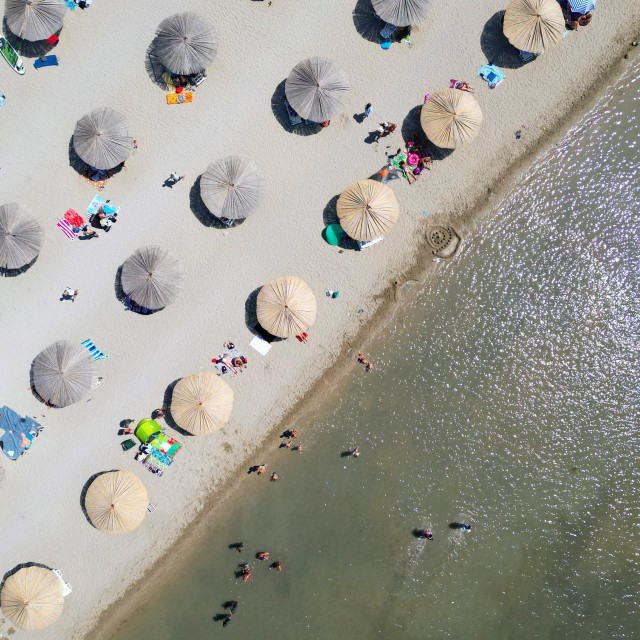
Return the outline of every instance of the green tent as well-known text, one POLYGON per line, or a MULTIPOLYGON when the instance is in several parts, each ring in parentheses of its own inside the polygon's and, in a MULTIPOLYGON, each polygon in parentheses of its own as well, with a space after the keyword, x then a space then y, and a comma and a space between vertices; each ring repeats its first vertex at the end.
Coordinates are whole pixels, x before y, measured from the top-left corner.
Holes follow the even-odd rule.
POLYGON ((136 437, 144 444, 148 443, 152 439, 161 434, 162 430, 159 424, 154 419, 143 419, 138 424, 135 430, 136 437))
POLYGON ((338 246, 344 235, 344 231, 340 224, 330 224, 325 229, 325 238, 328 244, 332 246, 338 246))

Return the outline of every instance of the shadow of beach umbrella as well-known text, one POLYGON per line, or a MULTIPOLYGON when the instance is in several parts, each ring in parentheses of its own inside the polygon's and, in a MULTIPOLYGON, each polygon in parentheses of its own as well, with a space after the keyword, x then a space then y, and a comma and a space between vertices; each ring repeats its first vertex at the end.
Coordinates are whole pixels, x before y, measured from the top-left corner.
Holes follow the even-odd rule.
POLYGON ((200 181, 200 189, 201 197, 210 212, 216 217, 234 220, 246 218, 258 202, 262 187, 262 179, 258 167, 252 159, 235 156, 230 156, 214 162, 208 166, 200 181))
POLYGON ((301 117, 319 123, 330 119, 338 115, 350 88, 349 80, 345 72, 335 63, 330 59, 319 57, 314 57, 302 61, 293 68, 285 83, 285 91, 286 97, 291 106, 301 117))
POLYGON ((61 582, 51 569, 39 566, 28 566, 20 569, 11 575, 5 581, 0 596, 0 607, 3 613, 15 627, 25 631, 34 631, 52 625, 60 616, 64 607, 63 590, 61 582))
POLYGON ((275 279, 262 287, 257 297, 256 313, 259 324, 268 332, 274 336, 282 338, 286 338, 298 335, 307 330, 315 322, 316 312, 316 299, 309 285, 297 277, 289 276, 275 279))
POLYGON ((129 257, 122 266, 121 283, 124 293, 139 305, 151 310, 158 310, 173 302, 181 288, 183 276, 183 265, 180 259, 171 251, 161 246, 151 245, 140 248, 129 257))
POLYGON ((171 415, 177 425, 186 431, 194 435, 200 435, 209 434, 222 428, 228 420, 233 406, 233 392, 230 386, 218 376, 210 372, 201 372, 196 374, 183 378, 176 384, 172 394, 172 400, 170 409, 171 415))
POLYGON ((40 352, 34 360, 32 371, 34 389, 43 401, 53 406, 60 408, 68 406, 82 399, 91 389, 97 381, 96 365, 86 348, 65 340, 55 342, 40 352))
POLYGON ((131 472, 119 470, 103 473, 97 476, 88 488, 84 500, 84 506, 88 517, 95 528, 104 531, 115 534, 121 534, 135 529, 142 521, 146 514, 149 501, 147 490, 141 480, 131 472))
POLYGON ((565 22, 562 10, 557 0, 511 0, 505 11, 503 26, 504 34, 512 45, 520 50, 536 54, 540 54, 561 40, 565 27, 565 22))
POLYGON ((455 89, 445 89, 434 93, 422 107, 420 118, 422 127, 427 136, 433 143, 442 148, 454 149, 465 145, 477 136, 483 118, 481 109, 475 98, 468 92, 455 89))
POLYGON ((383 20, 398 27, 404 27, 417 24, 425 16, 430 4, 430 0, 371 0, 375 13, 383 20))
POLYGON ((126 118, 118 112, 108 107, 101 107, 86 115, 77 122, 73 136, 73 145, 76 153, 84 162, 98 169, 108 170, 113 168, 125 161, 133 151, 133 139, 130 133, 129 124, 126 118))
POLYGON ((37 41, 46 39, 59 31, 62 27, 64 17, 67 10, 67 6, 64 0, 5 0, 5 16, 7 25, 11 32, 20 38, 30 41, 37 41))
POLYGON ((172 15, 161 22, 157 30, 153 46, 153 52, 164 67, 175 74, 192 74, 204 71, 212 62, 216 56, 218 44, 218 36, 215 28, 199 15, 192 12, 185 12, 172 15))
POLYGON ((21 268, 32 262, 37 256, 42 245, 44 236, 43 228, 35 217, 22 205, 11 203, 0 206, 0 269, 12 270, 21 268))
POLYGON ((390 187, 379 182, 366 178, 347 188, 338 199, 336 207, 341 227, 353 239, 363 241, 370 241, 386 234, 397 221, 399 214, 399 207, 394 193, 390 187))

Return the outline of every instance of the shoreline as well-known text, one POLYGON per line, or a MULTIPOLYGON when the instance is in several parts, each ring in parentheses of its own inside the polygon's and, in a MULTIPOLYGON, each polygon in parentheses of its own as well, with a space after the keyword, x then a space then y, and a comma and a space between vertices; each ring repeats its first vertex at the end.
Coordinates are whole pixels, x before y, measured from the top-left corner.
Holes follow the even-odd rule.
MULTIPOLYGON (((163 579, 197 550, 197 545, 205 530, 209 533, 219 508, 233 495, 241 494, 247 481, 245 469, 248 460, 258 452, 269 452, 279 440, 279 433, 286 428, 302 422, 317 413, 326 402, 328 394, 355 372, 354 350, 363 350, 381 338, 381 334, 397 313, 414 302, 419 292, 425 290, 438 275, 439 264, 432 261, 431 249, 423 237, 409 268, 390 281, 381 293, 374 296, 375 312, 351 335, 344 339, 337 357, 312 383, 307 392, 287 409, 280 420, 270 428, 254 450, 237 461, 234 469, 219 487, 214 487, 200 506, 195 516, 183 528, 176 532, 175 539, 169 546, 171 561, 151 564, 138 580, 130 586, 120 598, 103 610, 95 624, 83 637, 99 640, 106 640, 143 606, 141 602, 152 599, 155 590, 164 588, 163 579), (397 292, 406 282, 418 282, 416 287, 398 297, 397 292)), ((621 44, 618 56, 605 73, 595 78, 583 92, 553 124, 508 165, 503 174, 502 182, 494 188, 486 184, 487 193, 461 211, 438 215, 439 222, 453 224, 462 238, 461 250, 474 239, 481 227, 491 221, 493 212, 499 203, 513 188, 517 177, 542 154, 558 143, 581 118, 594 107, 612 84, 623 75, 636 56, 627 43, 621 44)), ((273 451, 263 457, 267 461, 273 456, 273 451)))

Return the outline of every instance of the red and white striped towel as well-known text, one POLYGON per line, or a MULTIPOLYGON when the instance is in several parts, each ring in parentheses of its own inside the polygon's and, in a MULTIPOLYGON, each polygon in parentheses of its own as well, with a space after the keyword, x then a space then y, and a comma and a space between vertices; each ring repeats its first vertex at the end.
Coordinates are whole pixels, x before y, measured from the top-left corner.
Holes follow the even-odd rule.
POLYGON ((70 239, 75 239, 76 235, 72 228, 71 224, 64 218, 58 221, 57 226, 62 229, 63 233, 70 239))

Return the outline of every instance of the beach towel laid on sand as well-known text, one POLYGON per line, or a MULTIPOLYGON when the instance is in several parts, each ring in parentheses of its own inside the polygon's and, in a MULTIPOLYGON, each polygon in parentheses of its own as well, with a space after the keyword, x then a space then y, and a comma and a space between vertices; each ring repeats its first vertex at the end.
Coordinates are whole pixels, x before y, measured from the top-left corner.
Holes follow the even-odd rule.
POLYGON ((69 221, 63 218, 58 221, 57 225, 69 239, 74 239, 77 235, 74 231, 69 221))
POLYGON ((40 58, 36 59, 33 64, 34 68, 37 69, 50 66, 58 66, 59 62, 56 55, 49 55, 43 57, 44 59, 40 58))
POLYGON ((495 88, 499 84, 505 79, 505 75, 499 68, 494 65, 489 65, 485 64, 487 65, 482 65, 477 73, 477 75, 488 83, 490 88, 495 88))
POLYGON ((69 209, 64 215, 64 219, 68 221, 73 227, 79 229, 85 224, 85 220, 73 209, 69 209))

